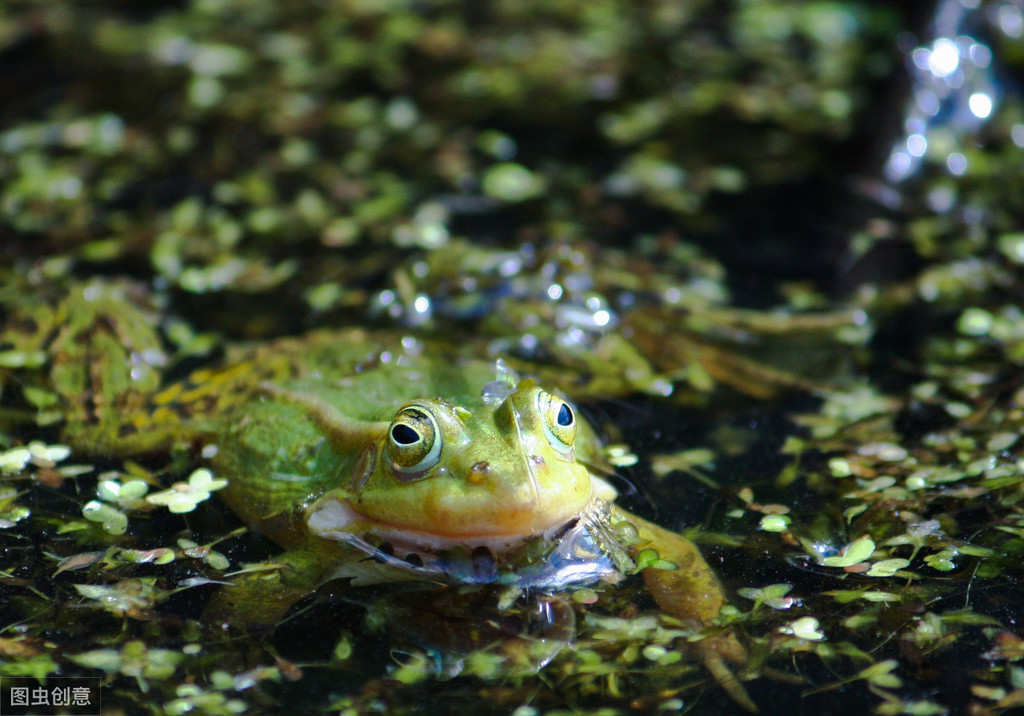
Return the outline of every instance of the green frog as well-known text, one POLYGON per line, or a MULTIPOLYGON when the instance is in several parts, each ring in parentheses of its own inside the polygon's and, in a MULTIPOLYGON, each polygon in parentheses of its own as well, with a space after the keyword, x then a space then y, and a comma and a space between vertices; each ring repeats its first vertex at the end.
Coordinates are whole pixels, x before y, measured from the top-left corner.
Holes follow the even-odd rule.
MULTIPOLYGON (((614 581, 633 571, 632 557, 653 546, 662 561, 641 571, 646 587, 663 610, 694 625, 708 625, 725 603, 721 585, 693 542, 615 506, 616 490, 605 480, 598 435, 568 400, 528 378, 520 379, 504 363, 469 358, 396 334, 350 330, 310 334, 306 339, 277 341, 220 373, 205 373, 156 397, 157 403, 223 401, 223 411, 196 413, 195 425, 212 469, 229 483, 219 494, 245 522, 289 550, 275 562, 286 566, 272 575, 255 574, 219 591, 207 615, 210 621, 233 621, 241 613, 249 623, 276 624, 293 603, 330 578, 349 577, 356 584, 412 580, 553 590, 600 581, 614 581), (238 376, 258 369, 270 377, 244 389, 238 376)), ((755 708, 725 662, 742 663, 746 652, 730 632, 699 641, 703 663, 741 705, 755 708)))
MULTIPOLYGON (((632 560, 646 548, 655 548, 665 569, 648 567, 641 571, 648 590, 663 610, 698 627, 711 624, 726 601, 717 578, 690 540, 615 506, 616 490, 601 476, 605 468, 596 432, 563 395, 580 386, 579 376, 566 371, 525 371, 545 376, 543 386, 495 364, 483 345, 421 340, 394 332, 353 329, 317 332, 231 352, 223 369, 198 371, 189 378, 154 394, 150 384, 160 364, 157 336, 135 329, 147 323, 114 289, 85 287, 85 302, 68 300, 54 312, 52 324, 69 326, 56 335, 70 346, 90 346, 86 357, 51 347, 50 379, 35 378, 57 394, 48 404, 86 405, 85 412, 66 416, 65 439, 80 451, 116 455, 197 444, 217 475, 230 483, 218 493, 253 530, 266 534, 288 551, 273 561, 279 568, 240 577, 214 595, 207 621, 276 625, 293 604, 325 581, 346 576, 357 584, 411 580, 557 590, 598 581, 613 581, 635 570, 632 560), (106 351, 114 357, 95 365, 90 356, 106 351), (111 347, 123 346, 124 362, 111 347)), ((743 663, 747 654, 729 631, 696 642, 704 664, 737 702, 754 711, 754 706, 725 663, 743 663)), ((28 355, 44 345, 36 337, 53 333, 46 323, 13 344, 28 355)))

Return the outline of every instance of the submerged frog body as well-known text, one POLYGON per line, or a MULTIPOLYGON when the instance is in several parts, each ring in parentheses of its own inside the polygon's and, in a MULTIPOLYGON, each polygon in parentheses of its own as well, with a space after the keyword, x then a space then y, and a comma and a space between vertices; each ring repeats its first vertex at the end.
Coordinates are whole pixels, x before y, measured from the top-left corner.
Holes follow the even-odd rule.
MULTIPOLYGON (((613 505, 615 491, 600 475, 599 445, 594 431, 567 400, 502 368, 489 361, 432 359, 413 341, 397 353, 375 351, 364 360, 330 359, 331 353, 306 352, 291 372, 266 381, 222 417, 201 428, 216 473, 230 482, 222 497, 249 524, 291 550, 277 562, 287 565, 276 581, 260 575, 219 592, 210 617, 233 620, 240 613, 250 622, 276 623, 291 604, 328 579, 350 576, 356 584, 409 579, 456 583, 490 583, 550 589, 617 579, 633 570, 632 556, 650 546, 677 569, 644 568, 643 577, 653 597, 665 611, 698 625, 709 624, 725 602, 719 583, 693 543, 613 505)), ((705 664, 740 703, 753 706, 722 660, 742 661, 745 652, 730 633, 700 641, 705 664)))

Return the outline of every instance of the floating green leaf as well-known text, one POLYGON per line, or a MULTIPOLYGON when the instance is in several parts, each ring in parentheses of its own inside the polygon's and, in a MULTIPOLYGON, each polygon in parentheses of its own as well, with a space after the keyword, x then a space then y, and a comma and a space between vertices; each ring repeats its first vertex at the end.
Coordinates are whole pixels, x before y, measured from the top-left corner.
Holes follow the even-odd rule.
POLYGON ((820 560, 821 565, 832 567, 839 567, 843 568, 852 566, 860 563, 868 559, 874 551, 875 547, 874 541, 870 538, 865 536, 856 540, 848 545, 842 551, 838 556, 827 557, 820 560))
POLYGON ((793 520, 788 515, 771 514, 765 515, 760 519, 759 529, 770 532, 785 532, 793 520))
POLYGON ((874 563, 868 571, 866 576, 877 577, 889 577, 894 575, 900 570, 910 565, 910 560, 899 558, 893 558, 874 563))
POLYGON ((759 588, 742 588, 736 591, 741 596, 755 601, 754 609, 763 604, 776 609, 787 609, 793 606, 798 600, 787 596, 792 589, 792 585, 786 584, 774 584, 759 588))
POLYGON ((101 523, 106 532, 113 535, 123 535, 127 530, 128 518, 115 507, 97 500, 92 500, 82 508, 82 515, 89 521, 101 523))
POLYGON ((798 619, 785 626, 781 627, 780 631, 785 634, 789 634, 808 641, 820 641, 825 639, 825 635, 820 629, 820 623, 818 619, 812 616, 806 616, 798 619))
POLYGON ((656 549, 648 548, 638 553, 636 557, 636 569, 638 572, 647 568, 651 568, 661 570, 674 570, 679 567, 671 562, 660 558, 659 554, 656 549))
POLYGON ((902 685, 902 681, 895 675, 890 673, 897 668, 898 664, 897 660, 886 660, 874 664, 858 673, 857 678, 863 679, 876 686, 884 688, 898 688, 902 685))
POLYGON ((190 475, 188 483, 175 483, 170 489, 146 496, 146 501, 152 504, 167 506, 172 513, 184 513, 193 511, 198 504, 208 499, 213 491, 220 489, 227 485, 227 480, 215 479, 210 471, 204 468, 196 470, 190 475))

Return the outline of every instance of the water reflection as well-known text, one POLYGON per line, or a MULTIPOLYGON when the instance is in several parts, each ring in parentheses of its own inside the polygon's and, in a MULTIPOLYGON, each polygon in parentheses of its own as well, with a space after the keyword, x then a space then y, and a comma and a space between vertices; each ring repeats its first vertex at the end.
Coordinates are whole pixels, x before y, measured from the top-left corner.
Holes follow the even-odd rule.
MULTIPOLYGON (((908 34, 900 39, 901 48, 907 58, 912 80, 912 96, 905 112, 903 134, 894 144, 885 167, 885 177, 892 182, 899 182, 915 174, 926 160, 942 167, 952 176, 964 175, 969 169, 969 154, 963 150, 967 137, 976 132, 992 117, 1000 102, 1001 94, 992 63, 992 49, 974 35, 989 32, 1000 32, 1010 38, 1020 37, 1024 29, 1024 16, 1020 2, 1006 2, 984 7, 978 0, 941 0, 928 33, 933 38, 929 44, 919 45, 917 39, 908 34)), ((1015 128, 1014 141, 1020 147, 1024 138, 1024 127, 1015 128)))
POLYGON ((521 597, 511 605, 498 607, 488 590, 467 591, 414 587, 388 589, 384 595, 368 604, 370 622, 374 627, 408 643, 414 651, 403 654, 392 650, 392 658, 407 669, 414 667, 424 675, 431 673, 438 678, 452 678, 468 670, 472 673, 494 669, 494 675, 513 676, 537 673, 574 641, 577 628, 575 611, 569 602, 554 596, 538 594, 521 597), (428 658, 416 663, 421 654, 428 658))

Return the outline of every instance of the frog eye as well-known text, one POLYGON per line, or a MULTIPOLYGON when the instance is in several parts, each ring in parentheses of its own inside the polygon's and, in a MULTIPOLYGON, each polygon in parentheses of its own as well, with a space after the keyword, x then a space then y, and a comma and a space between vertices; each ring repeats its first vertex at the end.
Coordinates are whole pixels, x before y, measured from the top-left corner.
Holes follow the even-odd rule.
POLYGON ((388 430, 386 444, 387 457, 395 477, 401 482, 410 482, 420 478, 438 462, 441 449, 441 441, 437 423, 430 413, 418 407, 408 407, 398 413, 388 430))
POLYGON ((568 457, 572 456, 573 446, 577 428, 576 418, 573 409, 567 402, 552 394, 541 391, 537 394, 538 408, 543 418, 544 430, 550 444, 559 452, 568 457))

